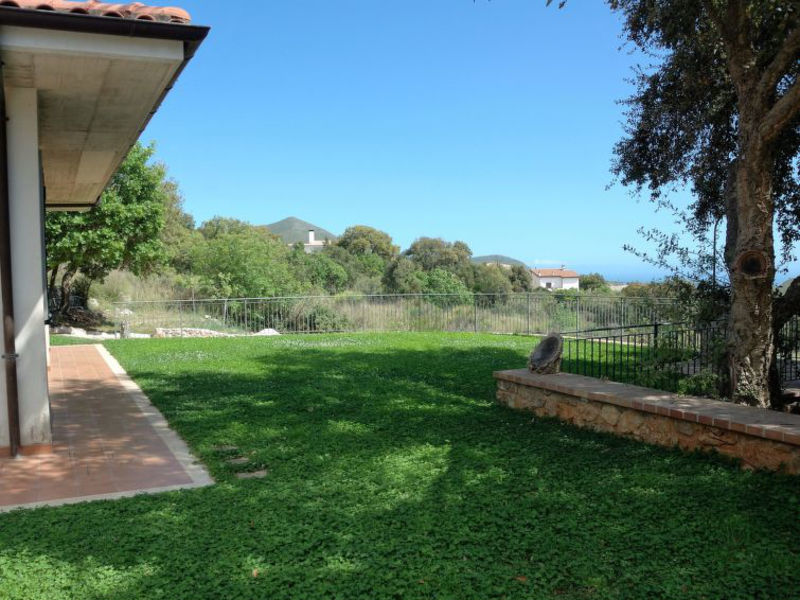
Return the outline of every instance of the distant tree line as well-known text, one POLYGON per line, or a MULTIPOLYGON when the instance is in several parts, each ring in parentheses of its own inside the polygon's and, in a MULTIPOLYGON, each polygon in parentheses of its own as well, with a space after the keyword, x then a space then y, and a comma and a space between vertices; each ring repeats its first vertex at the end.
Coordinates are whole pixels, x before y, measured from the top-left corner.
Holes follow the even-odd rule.
MULTIPOLYGON (((51 298, 61 298, 58 315, 68 312, 70 295, 88 297, 93 283, 102 282, 113 271, 126 271, 137 277, 157 276, 168 283, 159 295, 165 300, 176 296, 218 298, 345 294, 437 294, 467 301, 472 293, 493 294, 501 298, 511 293, 551 293, 533 285, 530 269, 521 265, 474 264, 470 247, 462 241, 449 242, 439 238, 420 237, 402 252, 388 233, 363 225, 350 226, 337 240, 312 253, 306 253, 302 243, 290 246, 266 228, 233 218, 215 217, 199 225, 186 209, 177 183, 169 178, 165 165, 153 161, 154 148, 136 144, 118 170, 97 206, 84 213, 51 212, 46 215, 47 266, 51 298)), ((684 291, 678 279, 664 284, 635 284, 625 289, 623 295, 648 297, 671 296, 684 291)), ((596 272, 581 277, 581 292, 612 293, 604 277, 596 272)), ((556 292, 574 295, 574 290, 556 292)))
POLYGON ((313 253, 306 253, 302 244, 290 246, 266 228, 231 218, 215 217, 197 226, 192 215, 185 210, 177 183, 168 178, 166 166, 153 160, 154 148, 137 144, 126 158, 96 207, 84 213, 51 212, 46 217, 47 264, 50 296, 62 298, 58 313, 67 312, 71 295, 89 296, 89 286, 104 279, 114 270, 124 270, 139 276, 159 275, 170 279, 170 288, 184 295, 213 298, 358 293, 412 293, 466 295, 474 292, 499 294, 532 291, 532 278, 528 269, 519 265, 509 269, 494 265, 472 263, 472 251, 464 241, 448 242, 438 238, 420 237, 403 253, 387 233, 361 224, 348 228, 338 240, 313 253))

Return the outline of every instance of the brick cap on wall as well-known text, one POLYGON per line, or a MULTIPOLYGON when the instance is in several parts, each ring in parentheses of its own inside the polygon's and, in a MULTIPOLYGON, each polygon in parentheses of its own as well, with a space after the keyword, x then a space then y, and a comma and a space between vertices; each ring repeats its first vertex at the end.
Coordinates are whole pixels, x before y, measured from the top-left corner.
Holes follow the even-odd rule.
POLYGON ((494 372, 495 379, 547 390, 573 396, 585 400, 589 400, 719 428, 796 446, 800 446, 800 415, 796 415, 703 398, 684 396, 658 390, 578 375, 563 373, 552 375, 537 375, 525 369, 494 372))

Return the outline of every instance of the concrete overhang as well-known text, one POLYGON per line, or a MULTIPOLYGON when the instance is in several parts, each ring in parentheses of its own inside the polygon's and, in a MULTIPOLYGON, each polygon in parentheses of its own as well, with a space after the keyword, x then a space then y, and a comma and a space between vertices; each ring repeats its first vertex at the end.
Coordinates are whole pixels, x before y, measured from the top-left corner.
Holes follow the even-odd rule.
POLYGON ((0 58, 3 64, 3 83, 6 88, 32 88, 37 90, 39 121, 39 138, 47 206, 50 210, 83 210, 95 205, 110 179, 207 33, 209 28, 178 24, 136 21, 115 18, 24 10, 0 6, 0 58))

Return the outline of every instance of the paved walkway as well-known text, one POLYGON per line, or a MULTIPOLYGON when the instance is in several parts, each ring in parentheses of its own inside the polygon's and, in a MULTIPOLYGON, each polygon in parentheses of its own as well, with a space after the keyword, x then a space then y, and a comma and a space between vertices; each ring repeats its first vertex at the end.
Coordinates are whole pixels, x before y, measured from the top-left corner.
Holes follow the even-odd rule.
POLYGON ((23 506, 54 505, 97 499, 112 498, 206 485, 212 482, 205 470, 191 455, 183 441, 169 428, 161 415, 102 346, 79 346, 54 347, 49 378, 54 441, 52 454, 0 460, 0 512, 23 506))

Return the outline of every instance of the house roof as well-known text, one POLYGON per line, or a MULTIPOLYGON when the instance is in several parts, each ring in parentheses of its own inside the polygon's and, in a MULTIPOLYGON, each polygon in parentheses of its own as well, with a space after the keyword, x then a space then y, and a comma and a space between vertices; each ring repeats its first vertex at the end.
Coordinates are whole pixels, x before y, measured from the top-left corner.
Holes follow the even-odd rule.
POLYGON ((174 23, 189 23, 191 19, 189 13, 182 9, 174 7, 156 7, 148 6, 139 2, 129 3, 105 3, 94 0, 1 0, 0 6, 34 10, 129 19, 148 21, 156 21, 174 23))
POLYGON ((578 273, 572 270, 564 269, 532 269, 531 272, 538 277, 550 277, 571 278, 575 278, 579 277, 578 273))
POLYGON ((47 208, 51 210, 85 210, 96 204, 110 179, 210 30, 190 23, 190 15, 179 8, 157 8, 138 3, 107 3, 94 0, 0 0, 0 81, 6 90, 34 90, 37 96, 39 144, 47 208))

